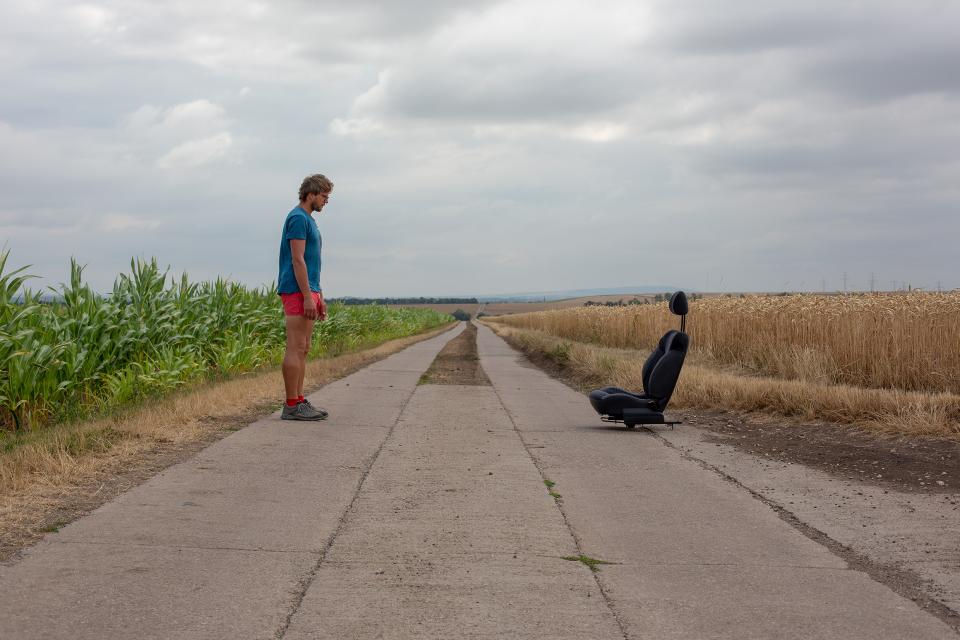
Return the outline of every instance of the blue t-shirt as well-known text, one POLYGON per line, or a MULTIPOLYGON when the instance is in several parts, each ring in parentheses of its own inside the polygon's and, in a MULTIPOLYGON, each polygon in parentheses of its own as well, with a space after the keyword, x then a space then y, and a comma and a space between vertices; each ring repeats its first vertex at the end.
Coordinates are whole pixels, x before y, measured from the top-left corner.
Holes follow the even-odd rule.
POLYGON ((310 291, 321 292, 319 278, 321 267, 321 252, 322 240, 315 221, 305 210, 298 206, 289 212, 284 223, 280 247, 279 262, 278 293, 296 293, 301 291, 293 269, 290 239, 297 239, 306 240, 304 255, 308 276, 310 291))

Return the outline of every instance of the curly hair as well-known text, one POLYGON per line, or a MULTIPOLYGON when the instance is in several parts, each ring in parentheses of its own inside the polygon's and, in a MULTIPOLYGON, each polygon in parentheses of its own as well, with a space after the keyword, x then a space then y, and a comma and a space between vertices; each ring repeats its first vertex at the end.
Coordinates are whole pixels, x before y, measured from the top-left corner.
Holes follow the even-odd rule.
POLYGON ((314 174, 305 178, 302 183, 299 190, 299 198, 300 202, 304 201, 309 194, 328 193, 332 190, 334 185, 328 178, 321 174, 314 174))

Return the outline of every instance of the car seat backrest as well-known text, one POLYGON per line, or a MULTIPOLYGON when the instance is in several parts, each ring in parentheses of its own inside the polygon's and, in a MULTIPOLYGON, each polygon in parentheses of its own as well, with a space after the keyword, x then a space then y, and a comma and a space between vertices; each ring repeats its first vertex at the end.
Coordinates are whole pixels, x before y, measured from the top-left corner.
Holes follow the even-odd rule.
POLYGON ((662 336, 657 346, 647 359, 642 369, 642 381, 644 392, 648 394, 650 388, 649 383, 650 375, 656 365, 669 349, 669 344, 672 339, 674 334, 679 333, 675 330, 670 330, 662 336))
POLYGON ((675 388, 689 345, 689 338, 687 334, 682 332, 675 332, 670 340, 665 353, 653 367, 650 375, 647 395, 653 398, 657 403, 659 411, 664 411, 675 388))

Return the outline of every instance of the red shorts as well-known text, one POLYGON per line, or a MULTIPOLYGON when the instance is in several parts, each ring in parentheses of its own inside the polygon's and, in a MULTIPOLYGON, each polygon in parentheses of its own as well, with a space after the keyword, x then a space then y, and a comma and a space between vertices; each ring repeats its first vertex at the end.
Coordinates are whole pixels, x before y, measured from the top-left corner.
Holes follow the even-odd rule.
MULTIPOLYGON (((283 304, 285 315, 290 316, 300 316, 304 314, 304 295, 300 292, 294 293, 283 293, 279 294, 283 304)), ((316 292, 311 292, 314 301, 318 310, 319 310, 320 293, 316 292)))

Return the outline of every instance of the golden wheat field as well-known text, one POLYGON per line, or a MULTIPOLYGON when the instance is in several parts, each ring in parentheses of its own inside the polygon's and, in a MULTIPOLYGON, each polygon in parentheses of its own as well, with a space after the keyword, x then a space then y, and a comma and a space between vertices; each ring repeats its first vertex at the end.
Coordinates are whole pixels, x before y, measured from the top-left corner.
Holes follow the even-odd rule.
POLYGON ((600 303, 623 301, 625 302, 633 299, 648 300, 653 298, 652 294, 636 293, 638 294, 618 294, 598 295, 539 302, 499 302, 460 304, 432 303, 420 304, 386 305, 392 308, 408 307, 413 308, 426 308, 450 314, 459 309, 475 317, 480 311, 489 316, 536 312, 540 311, 578 307, 582 306, 588 301, 600 303))
MULTIPOLYGON (((691 336, 691 359, 701 364, 737 368, 782 379, 851 385, 864 388, 960 393, 960 292, 936 293, 917 292, 905 294, 815 295, 712 297, 691 301, 686 330, 691 336)), ((624 307, 586 307, 499 317, 495 321, 509 326, 542 331, 561 338, 608 347, 645 350, 652 348, 666 329, 679 327, 679 318, 670 314, 665 304, 624 307)))

